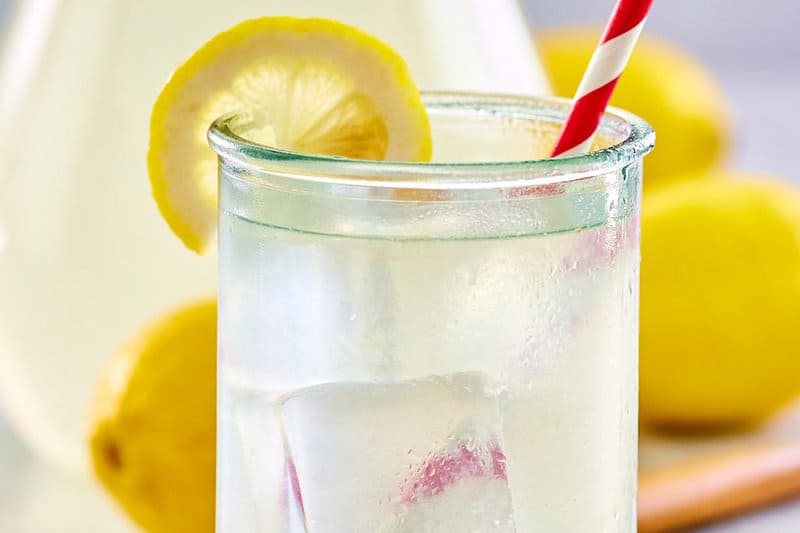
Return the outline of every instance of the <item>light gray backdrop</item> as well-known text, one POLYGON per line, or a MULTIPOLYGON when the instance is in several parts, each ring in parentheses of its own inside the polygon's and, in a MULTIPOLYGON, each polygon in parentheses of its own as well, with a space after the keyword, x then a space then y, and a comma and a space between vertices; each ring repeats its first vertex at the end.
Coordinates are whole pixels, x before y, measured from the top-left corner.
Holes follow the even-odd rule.
MULTIPOLYGON (((716 74, 733 105, 735 116, 735 144, 731 157, 731 165, 741 170, 776 174, 800 183, 796 152, 800 151, 798 130, 800 126, 800 4, 795 0, 656 0, 645 31, 679 44, 699 57, 716 74)), ((534 28, 548 28, 587 23, 602 24, 615 4, 615 0, 523 0, 534 28)))

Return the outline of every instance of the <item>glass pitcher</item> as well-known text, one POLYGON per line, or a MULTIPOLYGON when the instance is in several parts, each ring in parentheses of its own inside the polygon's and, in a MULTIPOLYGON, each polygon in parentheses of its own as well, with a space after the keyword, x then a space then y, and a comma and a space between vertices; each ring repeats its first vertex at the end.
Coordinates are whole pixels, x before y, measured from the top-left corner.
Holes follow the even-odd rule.
POLYGON ((0 177, 0 403, 17 430, 42 454, 58 463, 78 468, 84 463, 84 420, 94 381, 105 359, 141 325, 182 300, 213 291, 216 277, 215 259, 192 255, 170 232, 152 202, 144 165, 150 105, 170 71, 211 35, 245 18, 276 14, 329 17, 351 23, 386 40, 405 57, 422 88, 540 94, 548 91, 518 0, 238 0, 223 4, 206 0, 34 0, 16 3, 2 49, 0 68, 0 159, 5 167, 0 177))

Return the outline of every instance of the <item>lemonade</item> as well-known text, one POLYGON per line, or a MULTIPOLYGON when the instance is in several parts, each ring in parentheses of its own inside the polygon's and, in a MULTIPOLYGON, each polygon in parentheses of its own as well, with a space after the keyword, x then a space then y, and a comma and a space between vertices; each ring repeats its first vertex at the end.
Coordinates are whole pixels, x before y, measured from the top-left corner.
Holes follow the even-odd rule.
POLYGON ((231 118, 217 123, 210 138, 221 159, 220 203, 217 532, 221 533, 478 532, 589 531, 619 533, 635 531, 638 271, 640 159, 652 146, 652 133, 637 120, 605 119, 601 137, 616 148, 576 160, 524 162, 545 155, 565 111, 564 105, 540 100, 437 96, 428 98, 435 161, 472 161, 473 165, 363 163, 282 153, 247 144, 248 125, 231 118), (494 165, 495 160, 523 162, 494 165))
POLYGON ((335 17, 376 33, 402 51, 420 84, 431 89, 466 89, 541 94, 547 91, 522 13, 514 0, 468 3, 452 0, 335 1, 331 0, 238 0, 224 4, 205 0, 46 1, 17 3, 0 64, 0 156, 5 170, 0 185, 0 403, 22 434, 47 456, 71 467, 82 464, 85 417, 93 382, 117 343, 152 317, 181 301, 213 291, 216 277, 214 259, 193 257, 167 230, 153 205, 143 160, 147 139, 147 120, 154 97, 174 66, 201 42, 221 28, 247 17, 278 14, 335 17), (460 25, 449 17, 457 12, 460 25))

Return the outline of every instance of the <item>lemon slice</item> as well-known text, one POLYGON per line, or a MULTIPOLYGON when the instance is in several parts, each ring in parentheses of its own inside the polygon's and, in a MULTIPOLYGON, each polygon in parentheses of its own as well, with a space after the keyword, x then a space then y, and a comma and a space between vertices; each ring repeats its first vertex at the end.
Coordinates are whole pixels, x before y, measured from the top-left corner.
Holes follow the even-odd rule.
POLYGON ((227 112, 244 112, 261 126, 252 140, 275 147, 301 152, 375 160, 426 161, 431 155, 430 125, 418 90, 403 59, 385 43, 350 26, 330 20, 283 17, 266 17, 245 21, 213 37, 174 72, 157 99, 151 114, 148 168, 154 198, 167 223, 188 248, 200 253, 215 251, 217 234, 217 177, 216 156, 207 144, 206 133, 211 121, 227 112))

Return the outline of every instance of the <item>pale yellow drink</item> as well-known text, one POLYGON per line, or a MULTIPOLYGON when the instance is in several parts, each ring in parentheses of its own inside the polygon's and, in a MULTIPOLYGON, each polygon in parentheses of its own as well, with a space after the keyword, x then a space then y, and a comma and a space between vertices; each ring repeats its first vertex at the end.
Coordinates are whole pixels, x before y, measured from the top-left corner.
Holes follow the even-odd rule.
POLYGON ((218 533, 369 533, 468 532, 493 533, 576 532, 630 533, 635 531, 637 416, 639 224, 641 159, 653 145, 652 130, 634 117, 606 118, 600 134, 613 149, 572 159, 530 161, 546 154, 566 106, 547 100, 488 98, 467 95, 429 97, 435 162, 457 161, 460 165, 357 162, 278 152, 236 139, 236 119, 219 121, 209 136, 220 157, 220 276, 219 297, 217 527, 218 533))

